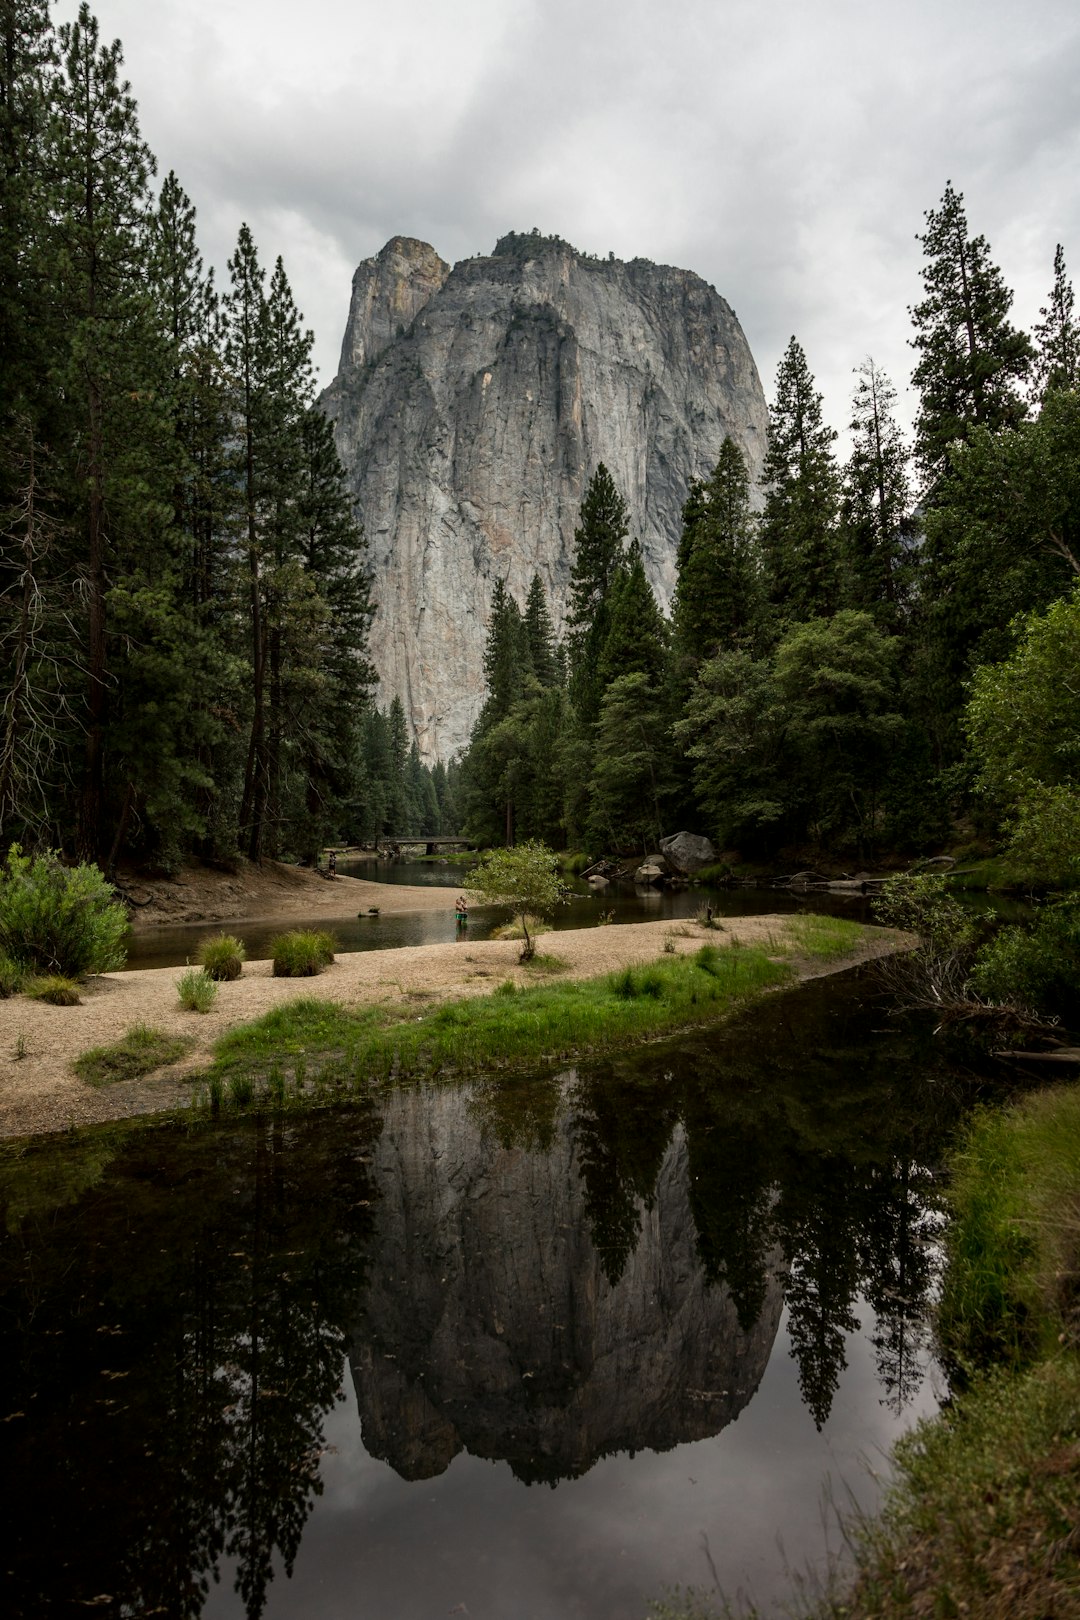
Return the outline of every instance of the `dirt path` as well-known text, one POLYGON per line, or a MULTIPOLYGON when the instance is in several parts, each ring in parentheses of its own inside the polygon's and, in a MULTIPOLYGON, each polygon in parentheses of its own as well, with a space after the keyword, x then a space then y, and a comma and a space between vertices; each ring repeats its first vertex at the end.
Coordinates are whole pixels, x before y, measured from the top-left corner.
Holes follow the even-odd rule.
MULTIPOLYGON (((315 979, 274 979, 269 961, 248 962, 240 980, 221 985, 215 1008, 206 1016, 181 1010, 175 989, 182 969, 146 969, 96 976, 87 982, 80 1007, 60 1008, 18 997, 0 1003, 0 1136, 28 1135, 164 1109, 189 1100, 192 1072, 204 1066, 219 1035, 297 997, 313 995, 347 1004, 414 1002, 417 1006, 450 996, 488 993, 507 977, 521 984, 537 982, 537 974, 518 965, 519 942, 489 940, 346 954, 315 979), (146 1079, 94 1090, 72 1072, 71 1060, 92 1047, 113 1042, 136 1022, 190 1037, 194 1043, 184 1060, 146 1079)), ((651 922, 562 931, 540 937, 539 952, 558 956, 560 978, 586 978, 658 958, 668 938, 679 952, 695 951, 706 939, 785 949, 789 942, 789 916, 727 918, 721 928, 708 931, 693 923, 651 922)), ((895 948, 895 936, 874 930, 854 956, 824 966, 818 961, 797 967, 802 978, 835 971, 895 948)))

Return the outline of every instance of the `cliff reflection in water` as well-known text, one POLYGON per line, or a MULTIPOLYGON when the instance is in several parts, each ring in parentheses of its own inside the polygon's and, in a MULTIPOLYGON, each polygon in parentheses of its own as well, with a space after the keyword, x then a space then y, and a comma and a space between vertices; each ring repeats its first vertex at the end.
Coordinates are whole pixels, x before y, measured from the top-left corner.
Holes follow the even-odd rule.
POLYGON ((458 1451, 507 1462, 522 1481, 553 1481, 582 1474, 610 1451, 659 1450, 720 1432, 750 1401, 768 1361, 783 1307, 804 1399, 819 1426, 830 1411, 859 1297, 873 1307, 883 1398, 901 1404, 918 1376, 933 1227, 928 1174, 955 1108, 916 1035, 899 1032, 870 1045, 857 987, 831 986, 771 1001, 726 1029, 585 1071, 535 1080, 397 1091, 366 1111, 210 1128, 93 1135, 0 1162, 6 1233, 0 1253, 0 1374, 7 1397, 0 1490, 9 1613, 37 1614, 93 1602, 104 1612, 198 1616, 218 1570, 234 1581, 242 1613, 260 1615, 275 1572, 290 1571, 319 1492, 325 1426, 350 1360, 366 1449, 410 1481, 441 1473, 458 1451))
POLYGON ((593 1087, 567 1079, 551 1083, 553 1121, 543 1146, 500 1141, 478 1128, 476 1099, 463 1091, 408 1092, 388 1104, 374 1168, 382 1194, 375 1216, 377 1264, 369 1274, 350 1357, 366 1447, 410 1480, 441 1473, 459 1450, 509 1462, 515 1474, 529 1483, 578 1476, 607 1452, 648 1448, 659 1450, 716 1433, 737 1415, 761 1381, 784 1303, 777 1254, 766 1258, 759 1309, 744 1328, 726 1285, 710 1285, 700 1258, 690 1197, 686 1132, 662 1110, 639 1139, 634 1163, 622 1163, 593 1087))

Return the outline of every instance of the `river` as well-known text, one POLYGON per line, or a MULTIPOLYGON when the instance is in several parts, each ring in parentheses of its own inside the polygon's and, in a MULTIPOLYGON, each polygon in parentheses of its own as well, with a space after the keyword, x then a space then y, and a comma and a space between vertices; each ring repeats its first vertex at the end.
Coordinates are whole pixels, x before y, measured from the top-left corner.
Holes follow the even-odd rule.
MULTIPOLYGON (((458 936, 452 899, 468 881, 468 870, 452 864, 384 860, 351 865, 342 860, 339 872, 391 885, 423 885, 447 890, 446 911, 329 917, 289 918, 287 923, 272 920, 156 926, 130 936, 128 969, 181 966, 195 959, 201 941, 226 929, 241 938, 251 960, 270 956, 270 941, 286 927, 330 928, 344 953, 453 942, 458 936)), ((557 908, 551 919, 554 929, 592 927, 605 915, 616 922, 691 918, 708 901, 718 916, 774 914, 810 909, 849 917, 857 921, 872 921, 868 898, 821 893, 799 897, 788 891, 769 889, 648 889, 620 883, 597 893, 581 882, 569 881, 570 903, 557 908)), ((472 907, 468 928, 470 939, 485 939, 508 918, 506 907, 472 907)))
POLYGON ((825 1497, 874 1505, 886 1449, 941 1393, 925 1332, 940 1227, 935 1174, 963 1108, 963 1089, 925 1025, 893 1021, 859 972, 773 996, 719 1029, 531 1080, 399 1088, 351 1110, 194 1127, 113 1127, 0 1155, 0 1359, 5 1396, 0 1434, 5 1613, 411 1620, 458 1613, 479 1620, 642 1620, 648 1599, 679 1583, 747 1591, 765 1605, 789 1593, 789 1572, 827 1557, 825 1497))

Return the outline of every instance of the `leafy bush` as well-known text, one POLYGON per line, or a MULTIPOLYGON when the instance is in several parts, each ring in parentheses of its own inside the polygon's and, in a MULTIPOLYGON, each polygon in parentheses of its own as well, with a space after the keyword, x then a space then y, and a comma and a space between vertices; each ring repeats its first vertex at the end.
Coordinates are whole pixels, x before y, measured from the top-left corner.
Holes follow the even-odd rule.
POLYGON ((78 984, 72 978, 59 974, 52 974, 28 979, 23 986, 26 995, 32 999, 58 1006, 72 1006, 81 1004, 78 984))
POLYGON ((181 1006, 186 1010, 207 1013, 211 1010, 218 993, 218 985, 205 968, 189 968, 180 978, 177 985, 178 994, 181 1006))
POLYGON ((198 962, 210 978, 217 981, 233 981, 240 977, 246 956, 246 950, 242 940, 223 933, 204 940, 198 952, 198 962))
POLYGON ((5 953, 0 952, 0 999, 5 999, 17 993, 21 987, 25 976, 22 968, 5 953))
POLYGON ((558 877, 558 858, 542 842, 526 841, 513 848, 487 851, 470 876, 470 887, 488 901, 509 906, 521 925, 524 944, 521 960, 528 960, 534 953, 530 925, 535 917, 547 917, 555 907, 568 899, 568 893, 558 877))
POLYGON ((1080 1014, 1080 902, 1072 898, 1044 905, 1031 928, 1013 925, 1004 928, 978 952, 971 976, 974 989, 987 1000, 999 1004, 1018 1004, 1037 1013, 1056 1015, 1073 1023, 1080 1014))
POLYGON ((26 970, 42 974, 60 974, 71 977, 121 968, 126 959, 127 912, 98 868, 90 864, 67 868, 52 851, 32 858, 23 855, 19 845, 12 845, 0 876, 0 951, 26 970))
POLYGON ((78 1076, 91 1085, 100 1086, 138 1078, 175 1061, 186 1051, 190 1043, 186 1038, 170 1036, 159 1029, 141 1023, 132 1026, 118 1043, 89 1049, 74 1061, 73 1067, 78 1076))
POLYGON ((271 943, 273 975, 280 977, 299 977, 316 975, 335 960, 336 941, 327 931, 293 930, 275 938, 271 943))

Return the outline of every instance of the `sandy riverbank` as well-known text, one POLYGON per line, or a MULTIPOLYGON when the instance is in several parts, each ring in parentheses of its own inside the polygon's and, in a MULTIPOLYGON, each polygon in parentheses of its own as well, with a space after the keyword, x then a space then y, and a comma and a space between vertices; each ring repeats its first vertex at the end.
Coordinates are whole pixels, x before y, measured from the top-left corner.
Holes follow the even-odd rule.
MULTIPOLYGON (((427 1002, 448 997, 487 993, 508 976, 520 984, 535 982, 535 974, 518 965, 519 942, 489 940, 343 954, 325 973, 314 979, 274 979, 269 961, 248 962, 241 979, 221 986, 214 1010, 205 1016, 181 1010, 175 989, 181 969, 145 969, 95 976, 85 984, 81 1006, 60 1009, 19 996, 0 1003, 0 1136, 28 1135, 161 1110, 189 1100, 192 1073, 205 1065, 220 1034, 296 997, 313 995, 345 1004, 427 1002), (71 1071, 72 1060, 91 1047, 116 1041, 136 1022, 189 1037, 194 1043, 184 1059, 154 1076, 101 1089, 90 1088, 71 1071)), ((727 919, 720 930, 707 931, 693 923, 652 922, 564 931, 542 937, 539 949, 559 956, 559 978, 586 978, 658 958, 668 937, 679 952, 694 951, 705 939, 785 949, 790 940, 790 916, 755 916, 727 919)), ((794 963, 802 978, 838 970, 895 948, 895 935, 874 929, 855 956, 839 961, 794 963)))

